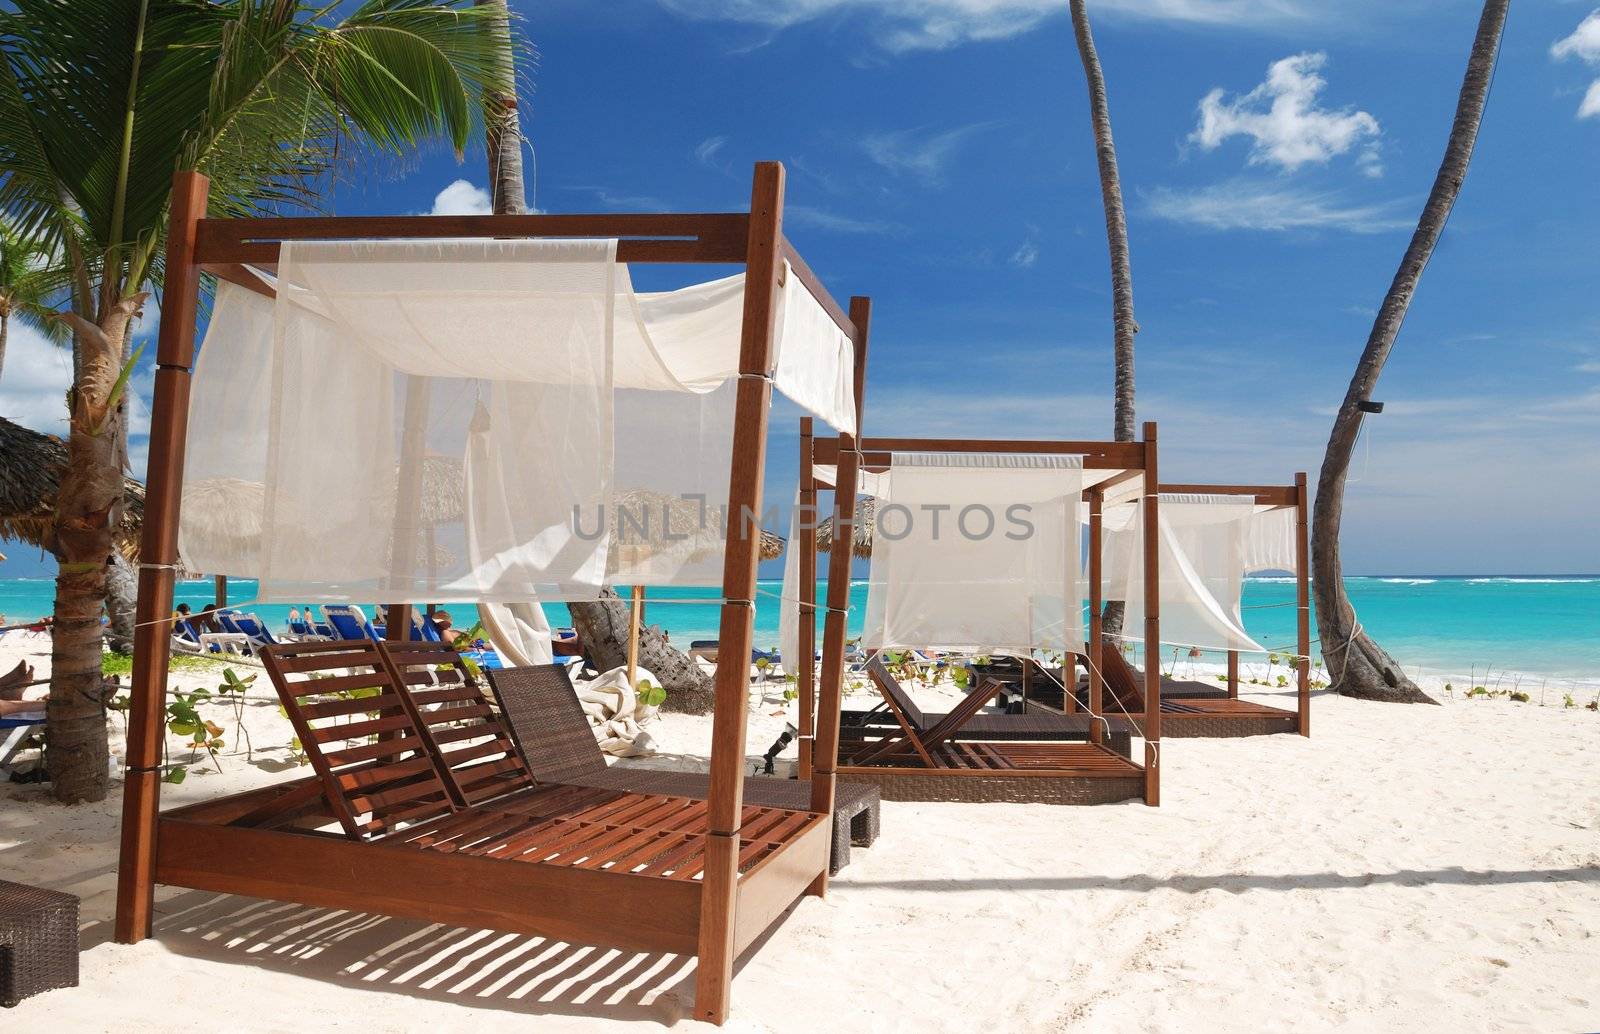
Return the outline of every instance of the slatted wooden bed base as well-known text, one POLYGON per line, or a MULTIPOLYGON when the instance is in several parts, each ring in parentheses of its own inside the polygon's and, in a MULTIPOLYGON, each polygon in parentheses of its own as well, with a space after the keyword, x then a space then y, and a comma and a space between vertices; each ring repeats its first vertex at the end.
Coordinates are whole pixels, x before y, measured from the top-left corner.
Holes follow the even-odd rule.
POLYGON ((953 742, 941 745, 934 754, 935 768, 922 767, 917 755, 896 755, 871 765, 839 765, 839 778, 876 782, 884 799, 909 801, 1010 802, 1073 804, 1109 803, 1143 798, 1145 773, 1142 767, 1107 747, 1086 743, 953 742))
MULTIPOLYGON (((1294 711, 1229 697, 1187 698, 1169 698, 1164 696, 1161 701, 1162 738, 1226 738, 1299 732, 1299 715, 1294 711)), ((1052 697, 1047 690, 1029 698, 1026 703, 1028 713, 1053 716, 1061 714, 1062 695, 1058 687, 1052 697)), ((1119 717, 1110 719, 1114 724, 1125 722, 1119 717)))
MULTIPOLYGON (((158 880, 163 884, 341 908, 640 950, 695 954, 699 929, 707 824, 707 802, 671 797, 563 786, 544 786, 408 825, 367 841, 353 841, 335 830, 304 827, 319 819, 328 824, 326 808, 291 806, 316 779, 289 783, 163 813, 159 829, 158 880)), ((803 894, 827 864, 831 823, 827 815, 753 806, 744 809, 739 848, 736 950, 742 950, 803 894)))

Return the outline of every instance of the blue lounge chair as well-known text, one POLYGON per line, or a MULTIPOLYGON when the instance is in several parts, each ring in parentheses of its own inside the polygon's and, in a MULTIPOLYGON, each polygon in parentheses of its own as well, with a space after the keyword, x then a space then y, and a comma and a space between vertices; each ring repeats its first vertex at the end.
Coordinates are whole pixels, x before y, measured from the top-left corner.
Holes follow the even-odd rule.
POLYGON ((324 615, 334 631, 334 638, 350 641, 381 640, 383 636, 376 631, 359 607, 343 604, 328 604, 323 606, 324 615))
POLYGON ((246 614, 231 610, 221 619, 225 628, 246 636, 254 646, 271 646, 280 642, 256 613, 246 614))

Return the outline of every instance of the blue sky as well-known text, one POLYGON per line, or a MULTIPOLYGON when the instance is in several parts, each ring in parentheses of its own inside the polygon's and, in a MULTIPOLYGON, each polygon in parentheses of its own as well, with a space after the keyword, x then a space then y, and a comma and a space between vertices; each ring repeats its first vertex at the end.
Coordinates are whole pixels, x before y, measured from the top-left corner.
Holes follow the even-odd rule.
MULTIPOLYGON (((775 158, 789 166, 787 231, 839 298, 864 292, 876 300, 866 422, 867 433, 1103 437, 1110 433, 1110 317, 1103 222, 1081 70, 1061 0, 551 0, 514 3, 540 54, 522 107, 531 150, 529 194, 543 211, 738 209, 747 203, 751 162, 775 158)), ((1108 83, 1129 215, 1138 317, 1138 416, 1160 422, 1166 480, 1279 482, 1318 468, 1332 416, 1438 165, 1479 7, 1460 0, 1333 4, 1283 0, 1104 0, 1090 3, 1108 83)), ((1477 159, 1376 395, 1388 404, 1358 449, 1346 511, 1345 564, 1350 573, 1526 573, 1600 571, 1595 515, 1600 508, 1600 303, 1596 297, 1600 178, 1600 12, 1593 4, 1530 0, 1513 8, 1477 159)), ((330 208, 342 214, 469 210, 481 203, 482 157, 436 154, 367 170, 331 191, 330 208)), ((65 360, 18 334, 0 384, 0 411, 52 431, 65 360)), ((778 410, 768 498, 788 500, 794 479, 792 410, 778 410)), ((7 575, 40 573, 31 550, 8 548, 7 575)))

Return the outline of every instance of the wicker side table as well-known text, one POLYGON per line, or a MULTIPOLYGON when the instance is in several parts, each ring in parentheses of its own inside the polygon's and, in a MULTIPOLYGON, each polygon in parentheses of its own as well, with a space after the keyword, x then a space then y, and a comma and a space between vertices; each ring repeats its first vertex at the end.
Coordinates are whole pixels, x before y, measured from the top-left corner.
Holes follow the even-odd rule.
POLYGON ((23 999, 52 989, 77 986, 79 969, 78 924, 79 899, 73 895, 0 880, 0 1006, 11 1008, 23 999))

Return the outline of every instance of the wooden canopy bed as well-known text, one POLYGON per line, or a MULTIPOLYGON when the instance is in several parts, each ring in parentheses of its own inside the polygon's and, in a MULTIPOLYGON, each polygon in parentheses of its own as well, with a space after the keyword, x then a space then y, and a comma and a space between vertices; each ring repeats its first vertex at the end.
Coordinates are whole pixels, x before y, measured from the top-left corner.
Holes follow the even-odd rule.
MULTIPOLYGON (((855 407, 858 424, 871 302, 856 296, 846 311, 833 300, 783 233, 784 170, 777 162, 756 165, 750 210, 732 213, 238 219, 206 219, 208 180, 194 171, 176 175, 159 337, 129 730, 115 936, 125 944, 151 936, 157 883, 551 937, 567 941, 698 956, 694 1015, 719 1024, 727 1018, 734 960, 803 896, 827 891, 839 695, 845 648, 844 599, 833 600, 825 630, 823 724, 807 810, 746 806, 742 799, 749 672, 745 663, 719 666, 707 801, 554 784, 501 796, 495 778, 525 776, 509 751, 468 784, 418 771, 378 790, 365 785, 361 766, 381 759, 402 766, 395 742, 428 737, 389 702, 357 701, 358 710, 379 710, 373 746, 319 754, 318 775, 161 813, 162 743, 176 546, 201 276, 205 273, 263 293, 270 291, 249 268, 273 269, 283 241, 469 238, 615 238, 617 262, 737 264, 745 271, 728 512, 760 513, 772 378, 776 304, 784 276, 797 276, 854 348, 855 407), (649 865, 587 864, 584 845, 634 843, 669 835, 682 849, 649 865), (520 835, 524 842, 513 865, 492 845, 520 835), (470 832, 482 850, 449 849, 470 832)), ((750 654, 759 540, 753 521, 729 519, 723 568, 720 642, 733 657, 750 654)), ((330 662, 313 651, 280 659, 305 671, 330 662)), ((363 655, 356 681, 384 674, 380 661, 363 655)), ((842 492, 837 502, 840 522, 850 522, 855 493, 842 492)), ((334 647, 332 658, 348 669, 348 647, 334 647)), ((393 690, 405 680, 391 671, 382 684, 393 690)))

